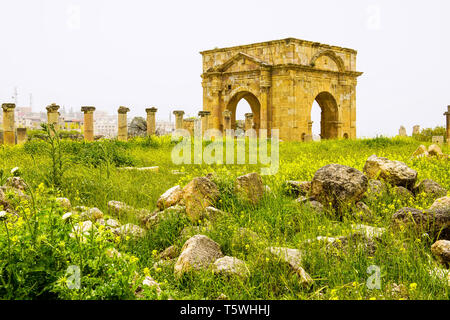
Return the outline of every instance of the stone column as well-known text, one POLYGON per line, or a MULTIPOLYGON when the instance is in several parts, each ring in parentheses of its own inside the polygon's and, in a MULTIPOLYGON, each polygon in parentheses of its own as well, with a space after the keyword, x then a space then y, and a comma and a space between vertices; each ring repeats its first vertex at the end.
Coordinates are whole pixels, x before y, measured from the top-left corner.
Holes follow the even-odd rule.
POLYGON ((421 133, 420 132, 420 127, 419 125, 415 125, 413 128, 413 132, 412 133, 413 135, 421 133))
POLYGON ((211 90, 213 101, 212 106, 213 104, 212 117, 212 128, 215 129, 220 130, 221 126, 221 117, 222 119, 220 101, 221 86, 221 82, 220 78, 217 76, 213 78, 212 82, 212 86, 211 90))
POLYGON ((3 138, 4 144, 9 145, 14 145, 15 143, 15 115, 14 117, 15 104, 11 103, 4 103, 3 105, 2 103, 3 115, 3 138))
POLYGON ((223 128, 225 133, 225 130, 231 130, 231 118, 232 112, 228 110, 224 110, 222 114, 223 114, 223 120, 224 126, 223 128))
POLYGON ((147 136, 150 136, 155 134, 156 130, 156 120, 155 115, 157 111, 157 108, 153 107, 146 109, 147 117, 147 136))
POLYGON ((25 143, 28 139, 27 134, 27 128, 18 128, 16 129, 17 135, 17 144, 21 144, 25 143))
POLYGON ((399 130, 399 136, 404 137, 408 136, 407 135, 406 128, 403 126, 401 126, 399 130))
POLYGON ((47 116, 48 122, 47 120, 48 125, 53 125, 55 129, 55 130, 59 130, 59 113, 58 111, 60 107, 54 103, 46 107, 47 111, 47 116))
POLYGON ((308 135, 311 135, 312 137, 312 131, 313 123, 315 122, 311 121, 308 121, 308 135))
POLYGON ((245 115, 245 119, 244 130, 246 131, 250 129, 253 129, 253 113, 246 113, 245 115))
POLYGON ((200 111, 198 114, 198 115, 201 119, 201 130, 203 136, 205 132, 207 129, 208 131, 208 119, 211 113, 210 111, 200 111))
POLYGON ((177 111, 173 111, 173 115, 174 114, 176 118, 175 119, 175 129, 183 129, 183 116, 185 112, 180 110, 175 110, 177 111))
MULTIPOLYGON (((260 129, 270 131, 269 125, 268 125, 269 93, 271 85, 271 78, 270 69, 263 68, 261 71, 260 80, 260 101, 261 105, 260 118, 260 129)), ((266 133, 269 134, 269 132, 266 133)))
POLYGON ((81 107, 81 110, 84 114, 84 139, 87 141, 94 141, 94 115, 95 107, 91 106, 83 106, 85 107, 81 107))
POLYGON ((118 140, 121 141, 127 141, 128 135, 127 118, 127 114, 130 110, 129 108, 122 106, 120 106, 118 110, 118 140))
POLYGON ((446 116, 446 135, 447 143, 450 147, 450 106, 448 106, 448 109, 446 113, 443 114, 446 116))

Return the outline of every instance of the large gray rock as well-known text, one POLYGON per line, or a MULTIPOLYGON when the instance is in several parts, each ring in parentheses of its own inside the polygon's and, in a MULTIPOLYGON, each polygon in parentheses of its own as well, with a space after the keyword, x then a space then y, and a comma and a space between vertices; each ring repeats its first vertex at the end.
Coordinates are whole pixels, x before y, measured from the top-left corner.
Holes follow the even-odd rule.
POLYGON ((444 240, 439 240, 432 245, 431 250, 434 255, 443 265, 448 267, 450 264, 450 241, 444 240))
POLYGON ((429 179, 424 179, 426 180, 421 181, 418 185, 414 187, 413 191, 415 195, 419 194, 424 193, 428 196, 436 199, 442 197, 446 196, 447 192, 447 190, 441 186, 441 185, 434 181, 429 179))
POLYGON ((195 235, 186 241, 182 249, 182 251, 174 267, 174 272, 176 277, 181 277, 186 272, 192 270, 204 270, 209 268, 215 261, 223 256, 219 245, 205 235, 195 235))
POLYGON ((328 208, 330 202, 334 208, 339 208, 350 203, 354 203, 361 200, 367 190, 368 184, 368 180, 366 176, 356 169, 347 166, 336 164, 330 164, 318 170, 312 179, 310 196, 328 208))
POLYGON ((220 194, 217 185, 209 179, 205 177, 198 177, 189 182, 183 189, 183 198, 185 205, 186 209, 186 213, 190 220, 194 222, 202 218, 205 214, 207 207, 214 205, 215 201, 219 198, 220 194))
POLYGON ((450 209, 435 209, 421 210, 413 208, 402 208, 393 215, 392 220, 394 226, 403 225, 413 229, 420 233, 429 233, 431 237, 435 237, 439 236, 440 239, 450 240, 450 209))
POLYGON ((147 132, 147 125, 146 120, 142 117, 134 117, 131 122, 128 128, 128 134, 130 137, 139 136, 146 136, 147 132))
POLYGON ((226 256, 216 260, 213 265, 213 272, 217 274, 222 274, 230 276, 236 275, 244 278, 249 276, 250 273, 244 261, 240 260, 240 259, 228 256, 226 256))
POLYGON ((409 189, 412 189, 417 179, 417 172, 409 167, 404 163, 399 161, 392 161, 386 158, 380 157, 375 156, 377 155, 373 155, 368 158, 363 169, 364 173, 371 179, 379 179, 384 180, 392 185, 398 186, 402 186, 409 189))
POLYGON ((258 204, 262 198, 264 194, 264 186, 261 178, 258 173, 250 173, 243 176, 237 177, 235 184, 235 193, 238 198, 242 201, 250 203, 254 205, 258 204))

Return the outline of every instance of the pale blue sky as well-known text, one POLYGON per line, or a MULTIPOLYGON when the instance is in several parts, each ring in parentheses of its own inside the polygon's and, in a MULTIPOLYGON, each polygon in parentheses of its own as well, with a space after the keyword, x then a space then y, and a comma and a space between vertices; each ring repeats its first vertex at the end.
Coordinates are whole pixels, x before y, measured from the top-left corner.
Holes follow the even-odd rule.
POLYGON ((359 80, 357 91, 357 123, 359 136, 395 135, 400 125, 406 125, 409 134, 414 123, 425 127, 444 125, 443 113, 450 102, 450 18, 450 2, 446 0, 410 1, 354 0, 304 1, 300 0, 244 1, 204 1, 70 0, 1 0, 0 8, 0 102, 10 101, 15 85, 19 90, 19 105, 28 105, 28 94, 33 93, 35 110, 42 109, 51 102, 78 109, 83 105, 93 105, 100 109, 115 113, 119 105, 130 106, 133 115, 145 115, 144 109, 150 105, 158 108, 158 119, 168 118, 170 110, 182 108, 190 115, 196 115, 201 107, 202 99, 200 50, 292 37, 358 49, 358 70, 365 73, 359 80))

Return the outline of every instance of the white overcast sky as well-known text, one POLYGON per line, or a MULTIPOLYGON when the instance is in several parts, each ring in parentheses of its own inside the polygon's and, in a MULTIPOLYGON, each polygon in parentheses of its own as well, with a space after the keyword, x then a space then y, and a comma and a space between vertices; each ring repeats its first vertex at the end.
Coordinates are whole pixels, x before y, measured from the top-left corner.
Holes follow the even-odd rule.
POLYGON ((44 110, 45 106, 53 102, 76 109, 83 105, 93 105, 114 114, 120 104, 132 108, 131 116, 140 115, 145 116, 145 108, 153 105, 158 108, 157 119, 168 119, 171 110, 184 109, 188 115, 196 115, 202 104, 201 74, 202 70, 200 51, 210 49, 292 37, 351 48, 358 50, 357 69, 365 73, 359 79, 357 90, 357 127, 359 136, 396 135, 400 125, 405 125, 409 134, 416 123, 426 128, 445 124, 443 114, 450 100, 450 0, 409 1, 397 0, 289 0, 166 1, 110 0, 0 0, 0 103, 11 101, 15 86, 19 92, 19 106, 27 105, 32 92, 34 110, 44 110))

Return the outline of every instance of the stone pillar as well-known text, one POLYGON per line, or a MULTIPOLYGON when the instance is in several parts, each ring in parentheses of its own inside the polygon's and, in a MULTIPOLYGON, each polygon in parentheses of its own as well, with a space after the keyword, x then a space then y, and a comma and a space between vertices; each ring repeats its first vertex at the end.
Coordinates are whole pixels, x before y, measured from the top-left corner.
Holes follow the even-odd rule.
POLYGON ((127 118, 127 114, 130 110, 129 108, 122 106, 120 106, 118 110, 118 140, 121 141, 127 141, 128 135, 127 118))
POLYGON ((419 125, 415 125, 413 128, 413 132, 412 133, 413 135, 421 133, 420 132, 420 127, 419 125))
POLYGON ((17 144, 21 144, 25 143, 28 139, 27 134, 27 128, 18 128, 16 129, 17 135, 17 144))
POLYGON ((208 119, 211 113, 210 111, 200 111, 198 114, 198 115, 201 119, 201 130, 203 136, 205 132, 207 129, 208 131, 208 119))
POLYGON ((3 105, 2 103, 3 115, 3 138, 4 144, 9 145, 14 145, 15 143, 15 115, 14 117, 15 104, 11 103, 4 103, 3 105))
POLYGON ((60 107, 54 103, 46 107, 47 111, 47 116, 48 122, 47 120, 48 125, 53 125, 55 129, 55 130, 59 130, 59 113, 58 111, 60 107))
MULTIPOLYGON (((260 80, 260 102, 261 106, 260 113, 260 129, 270 131, 269 125, 268 125, 269 93, 271 85, 271 76, 270 69, 263 68, 261 71, 260 80)), ((266 133, 269 134, 269 132, 266 133)))
POLYGON ((246 113, 245 115, 245 119, 244 130, 246 131, 250 129, 253 129, 253 113, 246 113))
POLYGON ((220 78, 219 77, 215 77, 212 81, 212 85, 211 92, 213 97, 213 101, 212 106, 213 104, 212 117, 212 128, 215 129, 220 130, 221 128, 221 119, 222 117, 220 104, 221 82, 220 78))
POLYGON ((177 111, 173 111, 173 113, 175 116, 175 129, 183 129, 183 116, 185 112, 180 110, 175 110, 177 111))
POLYGON ((224 132, 226 131, 224 130, 231 130, 231 118, 232 112, 228 110, 226 110, 222 112, 224 121, 223 119, 224 128, 223 126, 224 132))
POLYGON ((81 107, 81 110, 84 114, 84 130, 83 128, 84 134, 84 139, 87 141, 94 141, 94 115, 95 107, 91 106, 83 106, 85 107, 81 107))
POLYGON ((313 123, 315 122, 311 121, 308 121, 308 128, 307 132, 308 130, 308 135, 311 135, 312 137, 312 131, 313 123))
POLYGON ((156 130, 156 119, 155 115, 157 111, 157 108, 153 107, 146 109, 147 117, 147 136, 150 136, 155 134, 156 130))
POLYGON ((446 135, 447 143, 450 147, 450 106, 448 106, 448 109, 446 113, 443 114, 446 116, 446 135))
POLYGON ((401 126, 399 130, 399 136, 404 137, 408 136, 407 135, 406 128, 403 126, 401 126))

